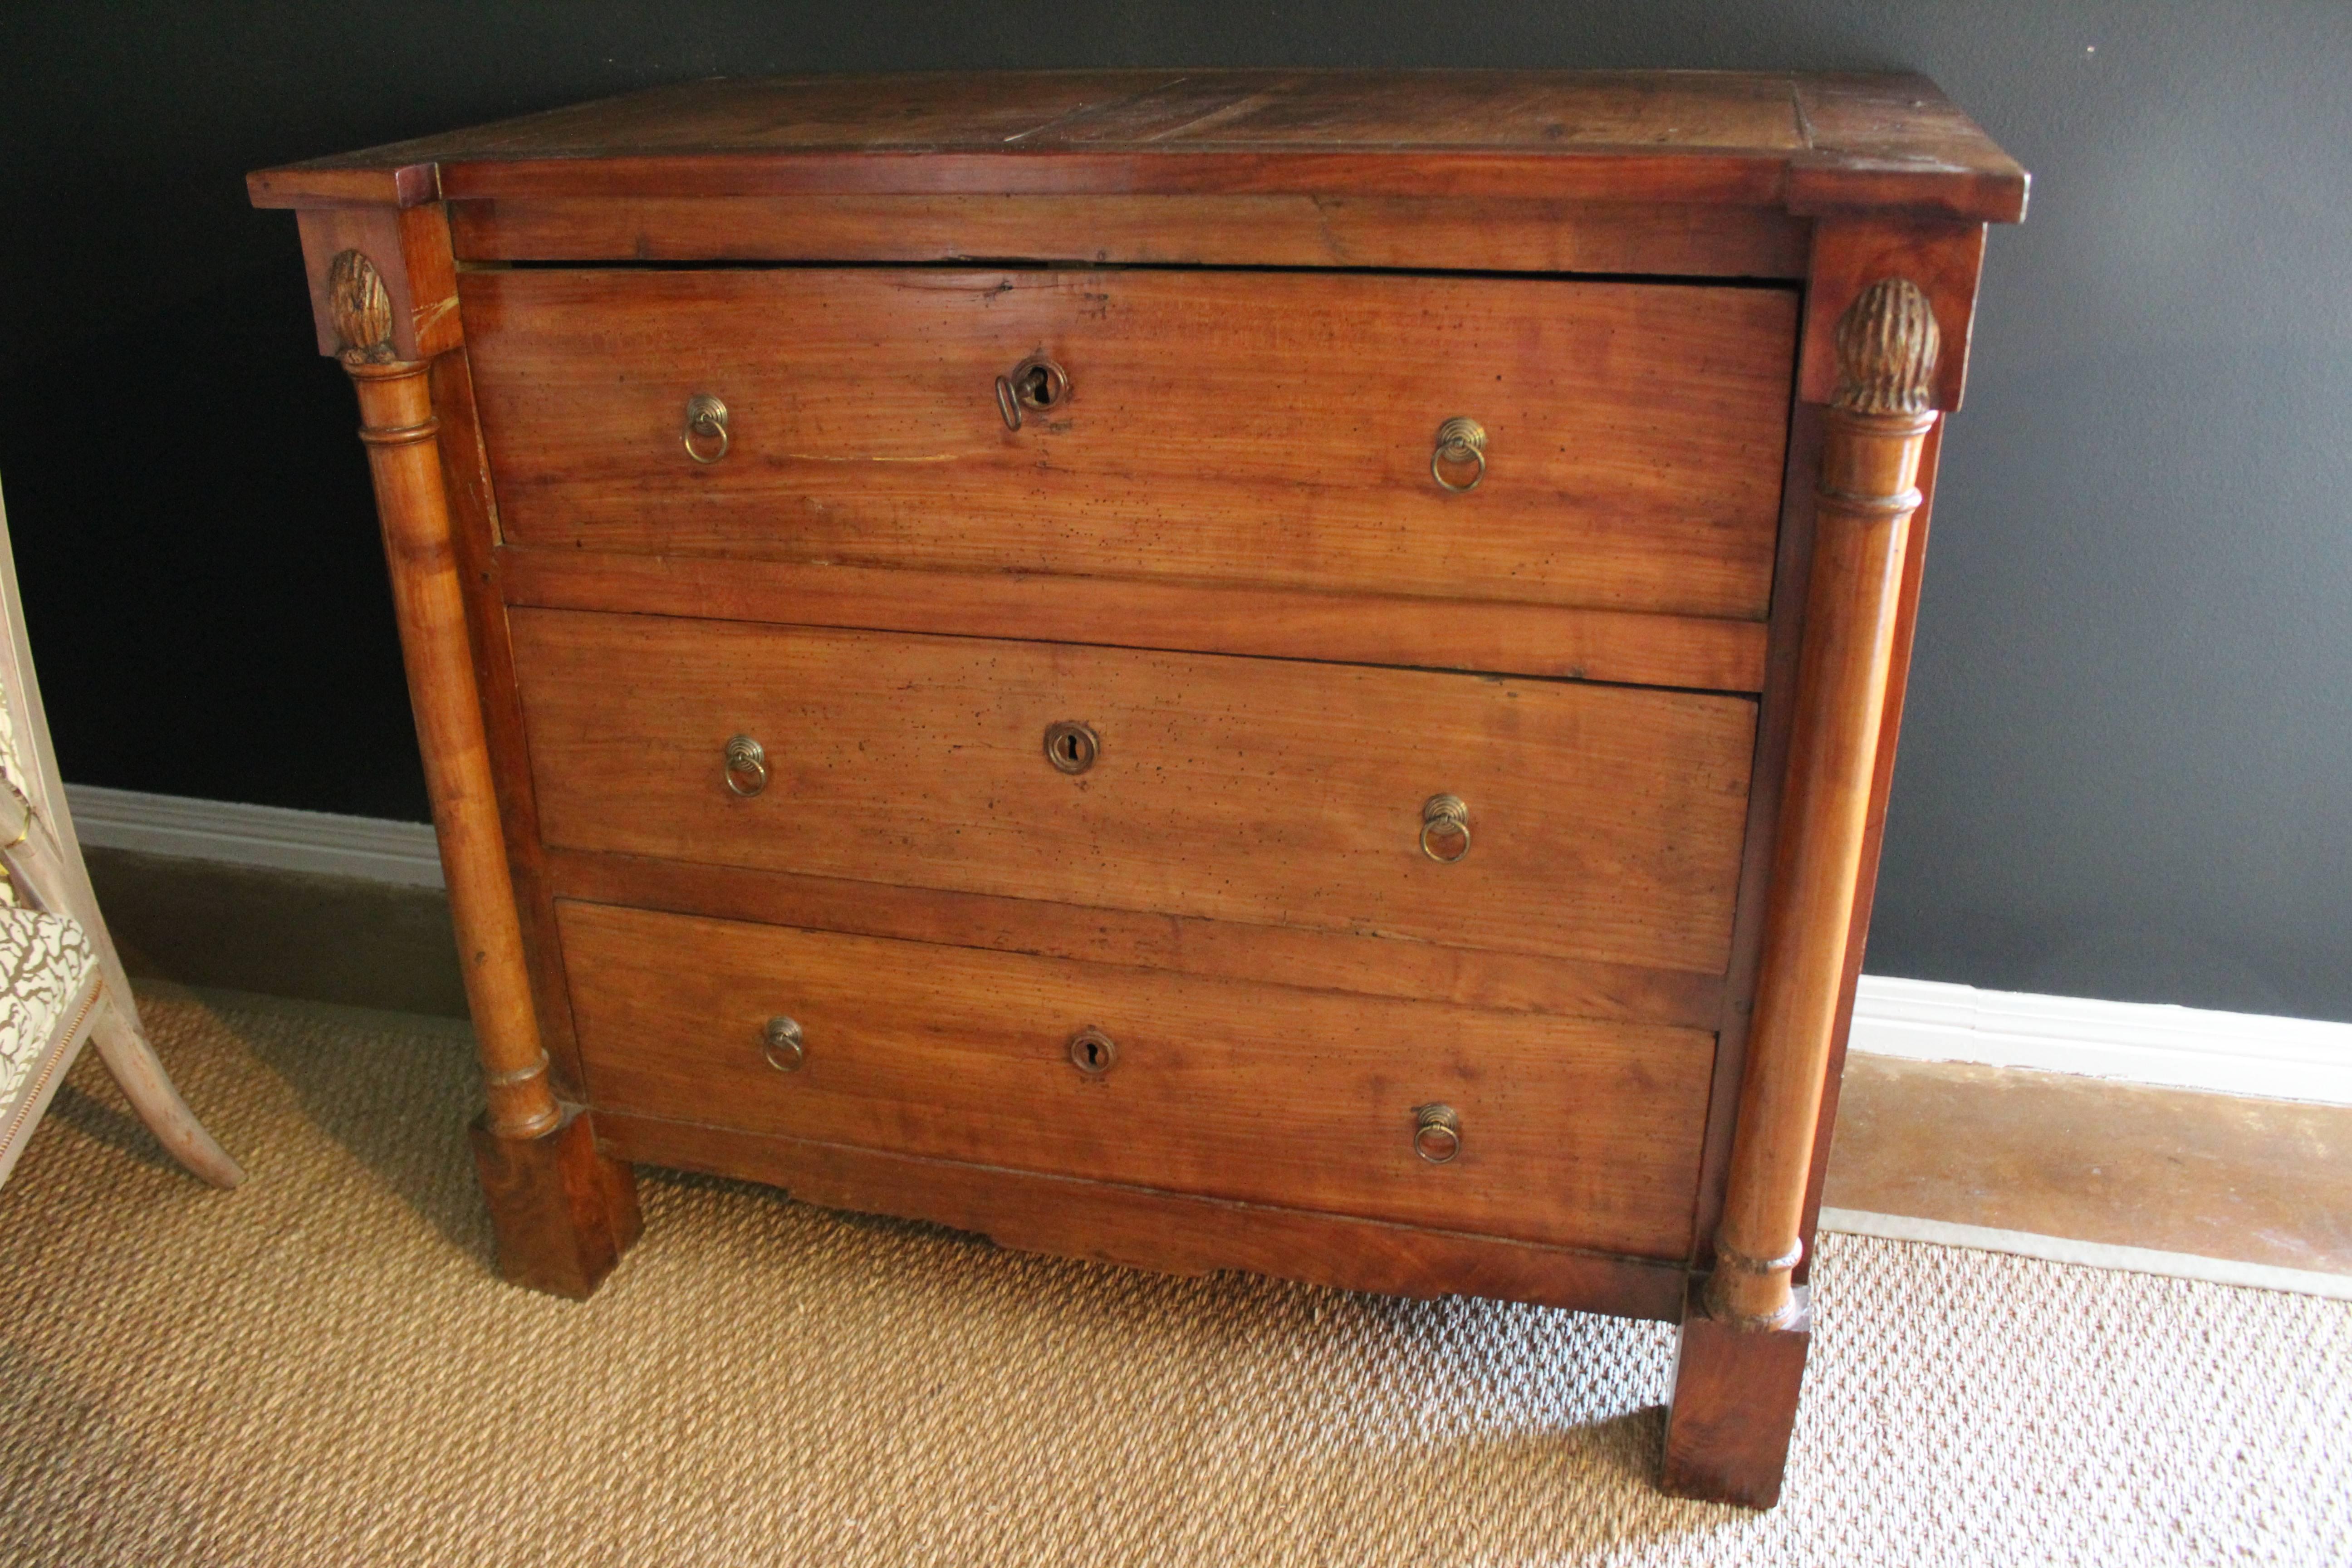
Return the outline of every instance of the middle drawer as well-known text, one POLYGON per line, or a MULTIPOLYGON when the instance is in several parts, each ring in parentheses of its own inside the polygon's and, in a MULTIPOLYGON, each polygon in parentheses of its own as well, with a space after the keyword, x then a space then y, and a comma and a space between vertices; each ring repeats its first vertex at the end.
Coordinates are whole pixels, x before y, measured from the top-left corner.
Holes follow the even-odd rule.
POLYGON ((518 608, 511 622, 543 837, 550 846, 1715 973, 1727 964, 1756 708, 1743 698, 1466 675, 1074 646, 518 608), (1447 795, 1466 812, 1467 842, 1433 803, 1447 795), (727 767, 736 737, 760 748, 757 766, 727 767))

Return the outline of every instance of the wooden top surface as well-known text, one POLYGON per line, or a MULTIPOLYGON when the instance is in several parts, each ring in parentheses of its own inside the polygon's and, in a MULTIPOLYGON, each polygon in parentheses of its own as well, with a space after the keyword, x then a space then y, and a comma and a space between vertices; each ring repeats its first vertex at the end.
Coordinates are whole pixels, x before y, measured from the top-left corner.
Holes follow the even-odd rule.
POLYGON ((2024 211, 2027 174, 1924 77, 1697 72, 1418 71, 1120 71, 797 77, 691 82, 251 174, 247 185, 256 205, 289 206, 494 198, 857 194, 1303 194, 1696 202, 1782 206, 1800 214, 1892 211, 1973 221, 2017 221, 2024 211))

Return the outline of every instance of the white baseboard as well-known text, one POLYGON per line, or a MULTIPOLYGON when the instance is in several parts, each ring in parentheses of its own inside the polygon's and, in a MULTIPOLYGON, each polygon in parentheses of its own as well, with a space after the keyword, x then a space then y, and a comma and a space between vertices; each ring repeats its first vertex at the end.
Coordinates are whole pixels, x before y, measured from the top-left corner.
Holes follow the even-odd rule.
POLYGON ((428 825, 165 795, 72 784, 65 788, 78 837, 86 845, 167 856, 424 888, 439 888, 445 883, 434 829, 428 825))
POLYGON ((2061 996, 1988 991, 1960 984, 1864 975, 1858 990, 1850 1048, 1879 1056, 2015 1067, 2230 1094, 2352 1105, 2352 1024, 2061 996))
MULTIPOLYGON (((1866 975, 1860 981, 1851 1048, 1872 1055, 2022 1068, 2241 1095, 2352 1105, 2352 1025, 2079 998, 1985 991, 1961 984, 1866 975)), ((68 785, 70 809, 86 845, 433 889, 443 882, 434 831, 424 825, 161 795, 85 785, 68 785)))

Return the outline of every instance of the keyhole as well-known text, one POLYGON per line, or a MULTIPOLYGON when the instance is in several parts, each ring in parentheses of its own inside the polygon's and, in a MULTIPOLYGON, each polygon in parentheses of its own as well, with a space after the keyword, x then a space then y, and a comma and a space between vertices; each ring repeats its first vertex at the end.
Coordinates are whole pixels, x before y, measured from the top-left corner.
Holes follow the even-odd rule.
POLYGON ((1080 1072, 1090 1077, 1098 1076, 1110 1070, 1118 1059, 1118 1048, 1114 1041, 1099 1028, 1088 1025, 1072 1036, 1066 1047, 1068 1059, 1080 1072))
MULTIPOLYGON (((1036 354, 1016 365, 1003 384, 999 397, 1009 396, 1018 406, 1039 410, 1055 408, 1070 393, 1070 380, 1066 371, 1050 358, 1036 354)), ((1008 416, 1008 423, 1017 429, 1019 424, 1008 416)))
POLYGON ((1099 738, 1091 728, 1078 721, 1066 721, 1049 725, 1045 735, 1044 752, 1052 767, 1065 773, 1075 775, 1087 772, 1097 759, 1099 752, 1099 738))

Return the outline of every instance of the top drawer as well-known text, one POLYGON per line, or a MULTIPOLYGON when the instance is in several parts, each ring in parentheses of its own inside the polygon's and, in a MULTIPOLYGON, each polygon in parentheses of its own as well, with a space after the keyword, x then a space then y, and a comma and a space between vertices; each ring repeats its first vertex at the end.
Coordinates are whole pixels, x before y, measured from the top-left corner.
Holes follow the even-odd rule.
POLYGON ((1767 609, 1792 377, 1797 299, 1780 289, 1311 273, 898 269, 494 270, 464 275, 459 295, 505 536, 516 543, 941 568, 1243 582, 1761 619, 1767 609), (1486 477, 1467 494, 1442 489, 1430 468, 1439 426, 1462 416, 1486 431, 1486 477), (1008 428, 995 382, 1037 354, 1067 373, 1063 395, 1008 428), (697 462, 682 439, 689 397, 724 401, 728 450, 717 462, 697 462))

